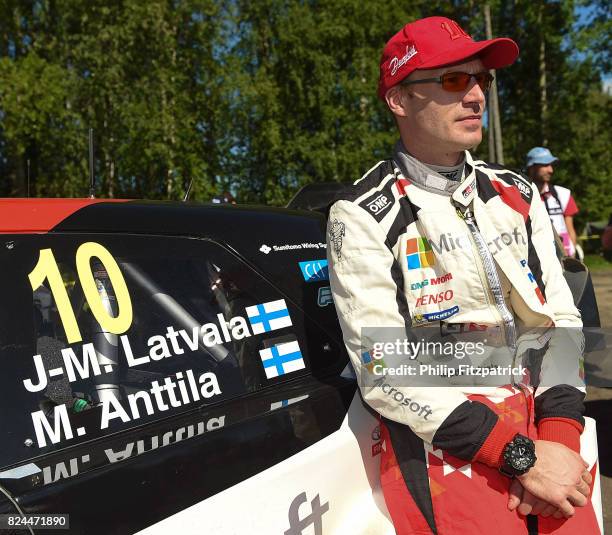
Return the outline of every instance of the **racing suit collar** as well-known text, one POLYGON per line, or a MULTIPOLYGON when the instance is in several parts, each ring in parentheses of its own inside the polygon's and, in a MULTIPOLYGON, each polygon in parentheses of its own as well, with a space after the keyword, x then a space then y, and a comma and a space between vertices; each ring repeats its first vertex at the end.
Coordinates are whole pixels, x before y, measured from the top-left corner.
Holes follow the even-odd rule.
MULTIPOLYGON (((401 140, 399 140, 394 147, 393 159, 395 164, 399 168, 402 175, 415 185, 429 192, 450 196, 457 190, 463 190, 472 183, 474 176, 474 169, 471 156, 468 151, 464 151, 465 159, 464 177, 461 182, 448 179, 436 172, 420 161, 408 153, 401 140)), ((464 198, 461 194, 460 198, 464 198)))

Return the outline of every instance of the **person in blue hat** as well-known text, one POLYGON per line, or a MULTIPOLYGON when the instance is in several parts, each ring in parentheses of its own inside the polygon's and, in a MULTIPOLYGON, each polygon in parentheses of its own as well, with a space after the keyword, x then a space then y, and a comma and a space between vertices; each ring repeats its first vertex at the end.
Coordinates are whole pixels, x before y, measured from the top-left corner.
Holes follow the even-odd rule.
POLYGON ((537 185, 553 225, 563 242, 566 255, 570 257, 576 256, 576 233, 573 222, 573 218, 579 211, 569 189, 552 183, 551 179, 554 172, 554 164, 559 161, 547 147, 534 147, 528 152, 526 165, 529 178, 537 185))

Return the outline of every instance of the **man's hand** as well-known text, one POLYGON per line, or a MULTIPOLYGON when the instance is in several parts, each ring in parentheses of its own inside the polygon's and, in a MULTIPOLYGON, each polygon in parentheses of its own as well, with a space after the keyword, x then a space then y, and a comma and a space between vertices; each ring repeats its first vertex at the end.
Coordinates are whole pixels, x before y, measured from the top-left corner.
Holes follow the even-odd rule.
POLYGON ((587 504, 592 478, 587 469, 587 465, 578 454, 561 444, 549 441, 537 440, 535 446, 537 460, 534 466, 525 474, 516 478, 523 488, 522 496, 515 483, 511 484, 509 506, 512 511, 518 506, 520 514, 540 514, 547 517, 551 514, 558 518, 562 515, 568 518, 575 513, 574 506, 583 506, 587 504))
POLYGON ((556 518, 561 518, 563 515, 559 509, 543 500, 537 498, 523 487, 517 479, 513 479, 510 485, 508 507, 510 511, 517 509, 520 514, 525 516, 529 514, 547 517, 552 515, 556 518))

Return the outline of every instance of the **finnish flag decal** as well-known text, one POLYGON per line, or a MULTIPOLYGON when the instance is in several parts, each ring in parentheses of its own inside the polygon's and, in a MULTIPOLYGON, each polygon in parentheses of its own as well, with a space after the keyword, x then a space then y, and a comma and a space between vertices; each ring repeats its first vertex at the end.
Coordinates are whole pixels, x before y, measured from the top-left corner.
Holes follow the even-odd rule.
POLYGON ((281 343, 259 351, 267 378, 270 379, 306 368, 304 361, 297 341, 290 341, 292 342, 281 343))
POLYGON ((284 299, 263 303, 247 307, 245 309, 252 327, 253 334, 259 334, 287 327, 292 325, 292 323, 286 303, 284 299))

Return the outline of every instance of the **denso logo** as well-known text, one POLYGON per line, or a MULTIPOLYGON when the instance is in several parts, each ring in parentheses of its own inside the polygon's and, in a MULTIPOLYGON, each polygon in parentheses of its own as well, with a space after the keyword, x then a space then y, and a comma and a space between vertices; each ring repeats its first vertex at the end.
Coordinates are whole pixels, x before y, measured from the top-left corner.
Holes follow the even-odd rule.
POLYGON ((436 304, 445 301, 451 300, 454 295, 453 290, 448 290, 435 294, 431 294, 422 296, 416 299, 416 306, 422 306, 430 304, 436 304))
POLYGON ((388 208, 391 204, 389 198, 385 195, 381 193, 375 199, 371 201, 367 204, 368 210, 374 214, 381 212, 388 208))
POLYGON ((447 273, 443 275, 424 280, 420 282, 416 282, 411 284, 411 290, 417 290, 425 287, 431 285, 437 285, 445 283, 452 279, 452 273, 447 273))

